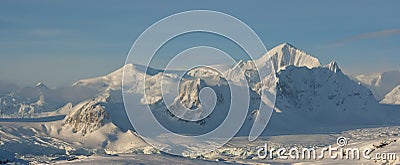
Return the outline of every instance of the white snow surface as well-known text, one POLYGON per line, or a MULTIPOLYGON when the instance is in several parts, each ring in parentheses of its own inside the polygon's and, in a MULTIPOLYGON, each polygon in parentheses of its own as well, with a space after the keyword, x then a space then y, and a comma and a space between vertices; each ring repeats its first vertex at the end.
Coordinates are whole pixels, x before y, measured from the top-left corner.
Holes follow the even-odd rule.
POLYGON ((381 102, 381 103, 386 104, 400 104, 400 85, 396 87, 393 90, 387 94, 381 102))

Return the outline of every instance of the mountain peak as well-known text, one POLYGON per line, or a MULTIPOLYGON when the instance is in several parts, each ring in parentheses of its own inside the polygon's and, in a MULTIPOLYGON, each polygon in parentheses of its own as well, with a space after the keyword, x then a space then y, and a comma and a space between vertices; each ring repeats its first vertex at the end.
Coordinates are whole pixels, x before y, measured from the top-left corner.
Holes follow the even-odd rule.
POLYGON ((40 82, 39 82, 34 86, 41 89, 49 89, 44 83, 40 82))
POLYGON ((269 61, 271 59, 272 60, 274 69, 278 71, 285 67, 290 65, 299 66, 304 66, 308 68, 312 68, 316 67, 321 66, 319 60, 306 52, 302 50, 298 49, 291 44, 287 42, 285 42, 269 50, 266 55, 263 56, 257 60, 256 61, 257 66, 262 66, 266 65, 269 61))
POLYGON ((291 44, 287 42, 285 42, 275 47, 284 48, 291 48, 298 49, 296 47, 291 44))
POLYGON ((341 72, 341 70, 338 65, 336 61, 332 60, 334 61, 332 61, 327 65, 326 66, 328 69, 336 73, 339 72, 341 72))

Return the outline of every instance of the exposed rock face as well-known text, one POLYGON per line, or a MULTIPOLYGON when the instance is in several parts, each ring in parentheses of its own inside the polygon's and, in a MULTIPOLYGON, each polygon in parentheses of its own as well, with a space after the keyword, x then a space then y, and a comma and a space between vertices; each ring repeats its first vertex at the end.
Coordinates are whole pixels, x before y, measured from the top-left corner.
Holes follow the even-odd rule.
POLYGON ((108 113, 106 112, 104 107, 100 103, 95 100, 90 100, 82 105, 77 107, 70 111, 70 112, 65 118, 63 122, 64 127, 65 126, 69 126, 73 127, 73 131, 76 132, 81 132, 83 136, 87 134, 94 131, 102 126, 107 122, 108 122, 110 118, 108 113))
POLYGON ((181 104, 187 108, 192 109, 196 109, 196 108, 200 107, 199 94, 200 91, 203 86, 204 88, 204 82, 200 81, 202 80, 198 78, 193 80, 188 80, 182 83, 180 88, 179 91, 179 97, 181 104))

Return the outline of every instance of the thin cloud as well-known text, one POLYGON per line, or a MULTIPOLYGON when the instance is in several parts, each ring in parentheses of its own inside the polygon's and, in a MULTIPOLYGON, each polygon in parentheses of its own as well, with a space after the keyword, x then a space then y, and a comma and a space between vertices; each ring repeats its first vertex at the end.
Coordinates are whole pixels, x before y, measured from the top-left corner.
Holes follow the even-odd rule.
POLYGON ((334 47, 342 45, 346 43, 347 43, 360 40, 368 39, 385 37, 389 36, 396 35, 400 34, 400 29, 387 29, 385 30, 373 32, 365 33, 358 35, 342 39, 328 45, 326 46, 329 47, 334 47))

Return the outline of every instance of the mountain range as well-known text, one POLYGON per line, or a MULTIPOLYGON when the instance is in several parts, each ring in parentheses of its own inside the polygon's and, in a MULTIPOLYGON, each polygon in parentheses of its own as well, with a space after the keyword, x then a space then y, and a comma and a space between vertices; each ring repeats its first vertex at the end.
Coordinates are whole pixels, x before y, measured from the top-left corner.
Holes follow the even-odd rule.
MULTIPOLYGON (((108 92, 120 93, 122 85, 122 72, 125 66, 125 75, 132 81, 125 84, 129 84, 129 91, 141 95, 141 103, 147 105, 154 105, 155 114, 159 113, 160 118, 166 117, 170 118, 163 124, 172 129, 177 127, 187 133, 194 133, 187 130, 196 130, 195 132, 205 132, 217 126, 224 118, 225 110, 220 110, 218 114, 212 114, 207 118, 199 122, 181 121, 172 116, 162 101, 161 80, 164 84, 171 84, 176 81, 183 81, 178 98, 175 101, 177 108, 179 99, 184 107, 195 108, 201 108, 198 92, 205 87, 211 87, 218 95, 217 109, 227 109, 229 96, 225 96, 227 89, 225 80, 240 81, 234 68, 238 67, 245 72, 246 79, 249 85, 252 98, 251 103, 256 105, 260 102, 274 108, 274 112, 269 127, 271 133, 280 133, 296 132, 301 127, 307 127, 314 130, 329 131, 328 126, 336 130, 339 124, 343 130, 347 126, 352 127, 366 125, 385 124, 386 112, 382 112, 386 107, 381 105, 371 86, 365 85, 367 78, 360 76, 355 80, 351 77, 344 74, 337 63, 333 61, 329 64, 322 66, 318 59, 288 43, 284 43, 275 47, 263 56, 255 61, 240 61, 234 66, 224 68, 232 68, 223 71, 224 77, 207 67, 193 69, 186 74, 184 80, 178 80, 177 74, 150 68, 145 74, 145 67, 140 65, 128 64, 121 68, 105 76, 77 81, 73 86, 86 87, 101 90, 103 94, 109 96, 108 92), (259 96, 261 92, 277 94, 275 106, 259 96), (276 69, 277 73, 266 73, 264 78, 255 76, 257 72, 267 72, 272 67, 276 69), (146 86, 146 96, 143 96, 144 86, 146 86), (254 63, 260 68, 256 70, 254 63), (321 128, 311 128, 316 125, 321 128), (272 66, 268 59, 272 59, 272 66), (142 79, 146 76, 146 82, 142 79), (361 84, 358 80, 364 80, 361 84)), ((249 116, 238 135, 245 135, 253 123, 257 110, 257 105, 248 109, 249 116)), ((385 72, 374 84, 385 89, 393 85, 396 79, 388 79, 389 75, 385 72)), ((121 96, 110 96, 114 98, 113 104, 122 104, 121 96)))

